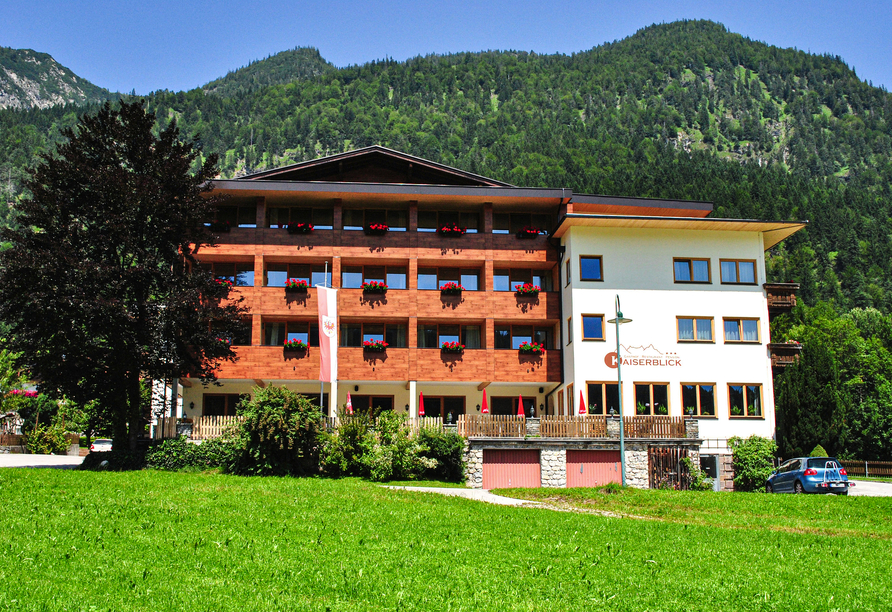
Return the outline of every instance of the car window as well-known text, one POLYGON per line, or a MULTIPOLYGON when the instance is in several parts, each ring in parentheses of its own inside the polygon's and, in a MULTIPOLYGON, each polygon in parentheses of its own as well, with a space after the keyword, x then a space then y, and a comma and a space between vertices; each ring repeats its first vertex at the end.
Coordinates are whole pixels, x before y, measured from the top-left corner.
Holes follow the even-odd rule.
POLYGON ((822 469, 826 467, 828 463, 832 463, 831 468, 835 469, 839 467, 838 463, 835 459, 825 458, 809 458, 808 461, 808 468, 820 468, 822 469))

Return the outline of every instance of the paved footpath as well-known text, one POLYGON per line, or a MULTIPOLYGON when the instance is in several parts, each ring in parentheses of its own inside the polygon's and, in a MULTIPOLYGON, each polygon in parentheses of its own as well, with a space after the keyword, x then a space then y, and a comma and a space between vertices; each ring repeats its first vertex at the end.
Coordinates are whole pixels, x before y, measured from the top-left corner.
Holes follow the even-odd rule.
POLYGON ((856 486, 849 488, 849 495, 854 496, 891 497, 892 497, 892 483, 867 481, 852 479, 856 486))
POLYGON ((73 469, 81 465, 85 457, 62 455, 45 455, 5 453, 0 455, 0 468, 18 467, 41 468, 73 469))
POLYGON ((388 486, 387 488, 399 490, 432 493, 440 494, 450 496, 457 496, 475 500, 482 501, 499 505, 536 507, 544 505, 539 502, 509 498, 492 494, 487 490, 479 489, 457 488, 424 487, 402 486, 388 486))

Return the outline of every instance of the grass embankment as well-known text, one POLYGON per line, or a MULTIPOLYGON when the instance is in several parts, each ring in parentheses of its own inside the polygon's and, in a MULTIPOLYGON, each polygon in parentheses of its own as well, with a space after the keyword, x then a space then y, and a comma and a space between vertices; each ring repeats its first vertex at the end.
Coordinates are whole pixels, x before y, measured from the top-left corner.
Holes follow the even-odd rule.
MULTIPOLYGON (((357 480, 259 478, 156 472, 104 473, 46 470, 0 470, 0 500, 5 516, 0 535, 0 610, 425 610, 747 610, 887 610, 892 579, 887 571, 892 559, 890 541, 869 535, 826 536, 747 527, 738 529, 597 516, 589 514, 494 506, 456 498, 391 490, 357 480)), ((787 513, 812 514, 811 499, 835 509, 854 508, 872 525, 891 513, 892 506, 861 498, 841 499, 789 497, 808 506, 787 506, 787 513)), ((751 496, 703 495, 704 500, 715 500, 714 513, 735 513, 734 502, 751 496)), ((869 526, 864 534, 885 531, 869 526)), ((850 520, 840 511, 838 522, 850 520)))
POLYGON ((653 519, 669 523, 760 531, 768 530, 836 536, 857 536, 892 540, 892 498, 864 497, 855 498, 824 495, 770 495, 758 493, 710 493, 682 491, 624 489, 605 487, 596 489, 506 489, 493 491, 500 495, 543 502, 562 508, 621 516, 653 519))

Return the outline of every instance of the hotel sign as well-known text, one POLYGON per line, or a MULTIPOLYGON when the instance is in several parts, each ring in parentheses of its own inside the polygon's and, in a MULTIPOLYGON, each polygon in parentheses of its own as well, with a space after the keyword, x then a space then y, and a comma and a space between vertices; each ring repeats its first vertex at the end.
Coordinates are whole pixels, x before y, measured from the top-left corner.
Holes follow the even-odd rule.
MULTIPOLYGON (((622 366, 628 366, 669 367, 681 367, 682 363, 680 357, 675 352, 661 352, 651 344, 647 346, 620 346, 623 350, 622 359, 622 366)), ((605 355, 604 361, 607 366, 613 369, 617 369, 617 353, 614 351, 605 355)))

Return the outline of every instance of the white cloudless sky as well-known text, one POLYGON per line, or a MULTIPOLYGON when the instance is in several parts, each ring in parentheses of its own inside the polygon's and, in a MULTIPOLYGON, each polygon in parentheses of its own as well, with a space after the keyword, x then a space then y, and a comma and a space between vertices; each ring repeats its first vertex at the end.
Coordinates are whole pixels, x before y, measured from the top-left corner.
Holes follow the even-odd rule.
POLYGON ((389 57, 398 60, 433 53, 492 50, 515 50, 570 54, 623 38, 648 25, 684 19, 707 19, 724 24, 730 31, 780 47, 794 47, 811 53, 838 55, 864 80, 890 89, 892 81, 892 1, 798 1, 614 0, 516 1, 344 0, 258 0, 251 2, 183 0, 136 2, 129 0, 0 0, 0 46, 45 52, 83 78, 113 91, 144 93, 161 89, 177 91, 195 88, 251 62, 297 46, 317 47, 325 59, 340 67, 389 57))

